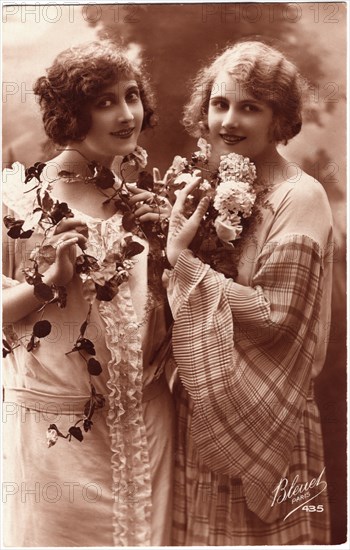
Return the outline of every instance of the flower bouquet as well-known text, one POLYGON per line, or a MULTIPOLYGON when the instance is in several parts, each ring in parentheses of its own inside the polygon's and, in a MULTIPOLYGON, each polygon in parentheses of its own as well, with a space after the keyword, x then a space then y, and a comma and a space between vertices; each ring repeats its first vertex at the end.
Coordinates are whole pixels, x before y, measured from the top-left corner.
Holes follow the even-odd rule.
POLYGON ((251 236, 255 225, 261 218, 260 207, 268 207, 269 203, 264 199, 269 187, 257 181, 256 167, 249 158, 233 153, 221 156, 220 164, 217 170, 211 172, 209 165, 211 146, 201 137, 198 142, 199 151, 193 153, 190 161, 183 157, 176 156, 168 173, 166 194, 173 203, 177 192, 200 175, 202 180, 198 187, 188 197, 184 213, 187 217, 192 214, 201 199, 205 196, 210 197, 210 204, 190 248, 200 259, 228 277, 235 277, 237 273, 237 266, 244 242, 249 235, 251 236))

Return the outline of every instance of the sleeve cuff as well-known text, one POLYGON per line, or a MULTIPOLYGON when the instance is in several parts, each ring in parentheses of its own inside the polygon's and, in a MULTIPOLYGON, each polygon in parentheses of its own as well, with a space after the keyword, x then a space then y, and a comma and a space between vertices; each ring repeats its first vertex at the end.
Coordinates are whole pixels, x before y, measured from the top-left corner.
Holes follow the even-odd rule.
POLYGON ((174 319, 176 319, 178 311, 179 311, 182 305, 188 298, 191 293, 203 279, 211 267, 192 255, 194 254, 187 249, 182 251, 171 274, 168 284, 167 290, 169 303, 174 319))

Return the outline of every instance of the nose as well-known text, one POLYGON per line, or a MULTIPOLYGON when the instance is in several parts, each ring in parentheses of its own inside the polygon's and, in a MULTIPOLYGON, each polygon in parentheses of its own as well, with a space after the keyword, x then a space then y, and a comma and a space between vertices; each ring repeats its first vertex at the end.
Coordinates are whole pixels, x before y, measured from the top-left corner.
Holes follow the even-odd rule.
POLYGON ((118 121, 121 123, 127 123, 131 122, 134 118, 134 116, 132 112, 128 103, 127 102, 123 102, 120 106, 120 108, 118 114, 118 121))
POLYGON ((235 128, 238 126, 239 122, 239 117, 237 111, 234 107, 231 107, 226 113, 224 118, 222 124, 223 127, 228 129, 231 128, 235 128))

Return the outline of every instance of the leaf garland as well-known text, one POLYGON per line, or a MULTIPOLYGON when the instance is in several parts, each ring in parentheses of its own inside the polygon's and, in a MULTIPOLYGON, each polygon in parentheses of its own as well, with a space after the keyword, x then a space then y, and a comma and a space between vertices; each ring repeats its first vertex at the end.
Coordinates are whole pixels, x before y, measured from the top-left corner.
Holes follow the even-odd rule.
MULTIPOLYGON (((117 295, 120 284, 127 280, 135 263, 134 257, 143 252, 144 246, 127 235, 119 252, 108 256, 100 266, 96 258, 84 252, 76 257, 75 270, 82 280, 82 289, 84 298, 89 304, 87 315, 80 328, 79 335, 72 348, 66 355, 77 352, 85 362, 91 390, 89 399, 86 403, 81 417, 64 435, 55 424, 50 424, 47 433, 47 447, 55 445, 59 437, 69 440, 73 438, 81 442, 84 438, 83 432, 89 432, 93 425, 93 412, 105 406, 105 397, 97 392, 92 380, 102 372, 102 367, 96 356, 96 351, 93 342, 85 336, 91 317, 92 305, 95 300, 110 301, 117 295)), ((41 176, 46 164, 37 162, 25 171, 25 184, 36 179, 36 185, 30 191, 36 190, 36 201, 32 212, 23 220, 5 216, 4 221, 8 236, 14 239, 29 239, 38 225, 43 230, 44 236, 40 246, 33 251, 30 258, 33 266, 23 269, 26 282, 33 286, 33 292, 42 305, 38 311, 44 312, 47 305, 55 303, 61 308, 65 308, 67 301, 66 287, 53 284, 47 285, 42 280, 44 275, 40 271, 40 266, 54 263, 56 256, 56 248, 45 242, 48 235, 62 219, 75 217, 66 203, 52 200, 47 188, 42 190, 41 176)), ((92 160, 88 165, 91 175, 86 177, 62 170, 57 176, 73 180, 78 179, 96 186, 106 197, 105 203, 114 201, 116 208, 123 213, 122 222, 123 228, 134 235, 154 241, 158 245, 152 248, 157 250, 150 253, 150 263, 156 265, 161 260, 161 265, 167 266, 165 251, 167 224, 164 220, 160 223, 141 223, 134 215, 134 207, 129 201, 131 195, 126 186, 123 176, 121 185, 116 189, 114 172, 92 160), (111 196, 104 194, 107 189, 115 189, 111 196)), ((40 344, 40 339, 49 335, 51 331, 51 322, 42 318, 34 324, 31 335, 26 344, 27 352, 34 352, 40 344)), ((142 148, 137 148, 134 155, 129 155, 122 160, 121 172, 129 164, 143 167, 147 156, 142 148)), ((22 344, 21 339, 12 333, 11 339, 5 337, 3 341, 3 358, 22 344)), ((143 189, 152 191, 154 186, 153 176, 142 170, 138 177, 137 185, 143 189)), ((155 195, 153 200, 157 208, 162 202, 155 195)))

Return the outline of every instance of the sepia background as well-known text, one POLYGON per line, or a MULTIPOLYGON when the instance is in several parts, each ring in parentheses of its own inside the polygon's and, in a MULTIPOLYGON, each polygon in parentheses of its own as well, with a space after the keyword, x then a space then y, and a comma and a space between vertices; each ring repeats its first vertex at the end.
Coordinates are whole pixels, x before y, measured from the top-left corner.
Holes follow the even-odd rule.
POLYGON ((131 56, 141 54, 148 68, 158 100, 159 125, 144 133, 140 142, 149 152, 149 168, 156 166, 164 173, 176 154, 187 155, 196 148, 195 140, 187 136, 180 123, 182 108, 188 97, 191 79, 200 67, 227 45, 243 37, 259 38, 271 41, 296 63, 311 86, 311 97, 306 111, 302 133, 280 150, 289 161, 298 163, 321 182, 327 193, 333 212, 335 232, 335 245, 328 258, 334 262, 334 284, 331 328, 326 365, 317 382, 317 399, 321 412, 325 445, 326 468, 332 520, 332 545, 344 542, 346 538, 346 323, 346 287, 345 264, 346 213, 346 4, 342 3, 297 3, 124 4, 58 5, 15 5, 3 7, 3 165, 10 166, 16 159, 28 166, 55 154, 47 144, 42 130, 40 113, 32 92, 32 85, 59 52, 72 45, 108 36, 129 46, 131 56))

